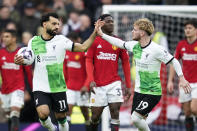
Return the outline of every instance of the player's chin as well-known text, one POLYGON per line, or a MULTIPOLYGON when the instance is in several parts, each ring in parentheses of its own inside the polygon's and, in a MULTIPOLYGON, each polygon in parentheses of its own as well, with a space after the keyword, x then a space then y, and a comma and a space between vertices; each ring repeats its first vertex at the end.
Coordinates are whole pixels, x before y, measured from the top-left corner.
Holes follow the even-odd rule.
POLYGON ((53 31, 53 35, 57 35, 58 31, 53 31))

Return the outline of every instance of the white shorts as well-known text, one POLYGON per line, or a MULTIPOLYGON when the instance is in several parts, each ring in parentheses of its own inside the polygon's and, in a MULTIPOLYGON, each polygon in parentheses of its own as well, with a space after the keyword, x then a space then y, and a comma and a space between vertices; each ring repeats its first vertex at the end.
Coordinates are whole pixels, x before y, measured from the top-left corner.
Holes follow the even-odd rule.
POLYGON ((11 107, 15 107, 22 108, 24 104, 24 91, 20 90, 16 90, 8 94, 1 94, 0 96, 2 103, 2 108, 5 110, 3 111, 9 112, 11 107))
POLYGON ((91 93, 90 106, 99 107, 103 106, 107 106, 109 102, 110 103, 124 102, 123 97, 121 85, 121 82, 120 81, 116 81, 112 83, 105 86, 98 87, 94 88, 95 95, 94 93, 91 93))
POLYGON ((179 89, 179 102, 182 103, 190 101, 194 98, 197 99, 197 83, 190 83, 190 85, 192 89, 191 93, 187 94, 186 94, 182 88, 179 89))
POLYGON ((72 90, 68 89, 66 92, 67 96, 67 103, 73 105, 83 106, 87 106, 88 108, 89 104, 89 94, 87 91, 87 93, 83 95, 82 96, 80 91, 78 91, 72 90))

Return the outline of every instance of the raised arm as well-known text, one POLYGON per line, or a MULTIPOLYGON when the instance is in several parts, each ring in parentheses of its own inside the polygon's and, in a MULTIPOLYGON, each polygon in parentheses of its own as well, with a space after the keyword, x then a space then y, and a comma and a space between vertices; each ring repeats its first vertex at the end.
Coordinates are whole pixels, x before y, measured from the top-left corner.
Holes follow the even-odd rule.
POLYGON ((101 28, 103 24, 102 21, 99 21, 98 24, 98 28, 96 28, 97 30, 97 34, 107 41, 111 44, 123 49, 125 49, 124 45, 125 41, 119 39, 108 35, 104 33, 103 33, 101 28))
POLYGON ((100 25, 100 22, 102 21, 98 20, 95 22, 95 27, 93 32, 88 39, 84 42, 83 43, 83 44, 78 43, 74 43, 73 53, 74 52, 83 52, 87 51, 87 50, 92 44, 94 40, 97 35, 97 31, 100 25))
POLYGON ((97 34, 95 28, 93 32, 87 40, 83 42, 83 44, 78 43, 74 43, 73 53, 74 52, 83 52, 87 51, 87 50, 92 44, 97 34))

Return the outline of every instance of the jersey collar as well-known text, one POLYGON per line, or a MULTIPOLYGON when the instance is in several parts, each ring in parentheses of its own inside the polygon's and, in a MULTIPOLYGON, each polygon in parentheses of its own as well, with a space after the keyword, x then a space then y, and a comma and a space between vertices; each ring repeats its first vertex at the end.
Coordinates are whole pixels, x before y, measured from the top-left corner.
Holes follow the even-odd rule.
POLYGON ((148 44, 145 46, 140 48, 142 48, 143 49, 150 45, 152 41, 150 40, 148 44))
POLYGON ((49 41, 54 38, 54 36, 49 39, 44 39, 42 35, 41 36, 42 40, 47 41, 49 41))

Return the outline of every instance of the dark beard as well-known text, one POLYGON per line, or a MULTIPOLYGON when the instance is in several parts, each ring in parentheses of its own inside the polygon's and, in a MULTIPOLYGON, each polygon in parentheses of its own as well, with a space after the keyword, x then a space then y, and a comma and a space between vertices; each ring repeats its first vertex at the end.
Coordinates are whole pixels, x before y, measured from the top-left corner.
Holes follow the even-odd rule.
POLYGON ((52 29, 47 29, 46 33, 47 32, 50 36, 55 36, 56 34, 57 33, 51 30, 52 29))

